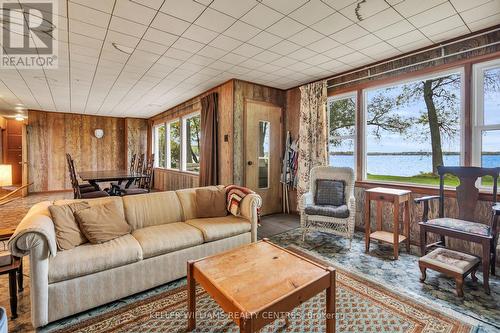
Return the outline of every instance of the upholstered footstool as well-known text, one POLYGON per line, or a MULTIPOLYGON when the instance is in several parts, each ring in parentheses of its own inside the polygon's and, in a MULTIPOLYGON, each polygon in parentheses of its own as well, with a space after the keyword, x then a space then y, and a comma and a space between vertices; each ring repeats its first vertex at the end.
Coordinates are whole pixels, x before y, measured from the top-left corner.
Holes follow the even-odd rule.
POLYGON ((475 283, 478 280, 475 274, 479 265, 480 259, 474 256, 445 248, 438 248, 419 259, 419 265, 421 272, 420 282, 424 282, 426 278, 426 269, 431 269, 437 271, 455 279, 456 285, 456 292, 459 297, 463 297, 463 284, 465 277, 469 274, 471 274, 472 279, 475 283))

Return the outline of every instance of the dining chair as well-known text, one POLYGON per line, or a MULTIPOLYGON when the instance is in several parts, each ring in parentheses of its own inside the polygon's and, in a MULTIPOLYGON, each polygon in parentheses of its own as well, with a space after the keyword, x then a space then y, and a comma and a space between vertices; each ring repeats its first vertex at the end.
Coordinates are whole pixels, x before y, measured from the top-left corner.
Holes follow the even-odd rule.
POLYGON ((74 195, 74 199, 87 199, 94 198, 110 196, 107 192, 96 189, 92 184, 86 184, 80 185, 76 174, 76 170, 74 164, 74 160, 72 159, 70 154, 66 154, 70 176, 72 186, 74 195))
MULTIPOLYGON (((124 188, 123 180, 119 180, 121 181, 115 181, 110 183, 111 193, 113 193, 113 195, 115 195, 119 194, 120 190, 124 188)), ((134 153, 131 158, 131 160, 129 166, 129 172, 131 173, 135 173, 137 157, 137 153, 134 153)))
POLYGON ((439 196, 427 196, 415 199, 415 203, 423 203, 423 213, 422 220, 419 224, 420 228, 420 236, 421 256, 425 255, 428 249, 435 246, 446 247, 446 237, 458 239, 480 244, 482 248, 482 261, 485 293, 490 293, 489 280, 489 273, 495 276, 496 250, 498 239, 498 221, 500 213, 500 206, 497 202, 497 184, 500 172, 500 168, 462 167, 449 167, 439 166, 438 171, 440 179, 439 196), (475 212, 479 199, 479 190, 476 185, 482 177, 491 177, 492 182, 492 215, 488 224, 478 222, 475 218, 475 212), (456 199, 458 206, 458 218, 445 217, 445 187, 444 183, 445 175, 452 175, 458 178, 459 184, 456 188, 456 199), (429 219, 429 201, 438 200, 439 204, 438 218, 429 219), (440 241, 427 245, 427 236, 428 232, 440 235, 440 241))
POLYGON ((153 178, 154 162, 154 154, 152 154, 148 160, 146 166, 144 173, 145 177, 139 179, 139 187, 120 189, 120 195, 124 196, 128 195, 132 195, 149 193, 151 190, 153 182, 152 183, 153 178))

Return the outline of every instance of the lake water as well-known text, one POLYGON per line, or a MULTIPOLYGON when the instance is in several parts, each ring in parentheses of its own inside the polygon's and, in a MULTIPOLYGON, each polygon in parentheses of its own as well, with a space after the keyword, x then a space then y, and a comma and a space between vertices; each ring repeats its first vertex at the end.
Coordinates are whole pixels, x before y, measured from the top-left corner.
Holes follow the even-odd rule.
MULTIPOLYGON (((422 173, 428 173, 432 171, 432 157, 429 155, 367 155, 367 170, 368 174, 381 175, 408 176, 413 176, 422 173)), ((354 167, 354 155, 330 155, 330 165, 341 167, 354 167)), ((483 156, 482 163, 483 167, 500 167, 500 154, 498 155, 487 155, 483 156)), ((447 166, 456 166, 460 165, 460 156, 456 155, 444 155, 444 164, 447 166)))

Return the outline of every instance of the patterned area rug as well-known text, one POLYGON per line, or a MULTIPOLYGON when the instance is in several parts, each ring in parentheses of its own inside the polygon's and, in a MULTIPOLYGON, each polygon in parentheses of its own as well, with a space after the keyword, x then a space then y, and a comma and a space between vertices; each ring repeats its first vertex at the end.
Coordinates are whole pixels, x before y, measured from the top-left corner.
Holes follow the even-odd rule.
MULTIPOLYGON (((337 332, 385 332, 389 333, 406 332, 421 332, 464 333, 475 332, 475 328, 470 324, 392 292, 386 288, 343 270, 337 268, 337 332)), ((166 291, 145 299, 97 316, 73 325, 67 326, 57 331, 58 333, 69 332, 186 332, 187 296, 185 285, 170 291, 166 291)), ((261 332, 325 332, 325 322, 323 318, 325 303, 325 294, 321 293, 294 310, 289 316, 290 325, 286 326, 284 320, 280 319, 262 329, 261 332)), ((195 332, 239 332, 238 328, 204 290, 197 288, 197 328, 195 332)))

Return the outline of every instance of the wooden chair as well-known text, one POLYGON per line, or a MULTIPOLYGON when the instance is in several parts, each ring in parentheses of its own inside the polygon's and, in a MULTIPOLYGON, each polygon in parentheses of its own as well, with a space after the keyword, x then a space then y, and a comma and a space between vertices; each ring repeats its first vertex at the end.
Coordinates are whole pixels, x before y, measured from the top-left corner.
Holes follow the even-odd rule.
POLYGON ((122 196, 149 193, 152 187, 153 170, 154 164, 154 154, 152 154, 148 160, 145 168, 144 173, 147 176, 144 178, 140 178, 138 183, 140 185, 136 188, 120 189, 120 193, 122 196))
POLYGON ((86 199, 95 198, 109 196, 107 192, 96 189, 93 185, 89 184, 85 184, 81 185, 79 184, 75 169, 74 162, 70 155, 66 154, 70 176, 70 178, 74 194, 74 199, 86 199))
MULTIPOLYGON (((121 179, 120 181, 112 182, 110 184, 111 188, 110 192, 114 195, 118 195, 120 192, 120 190, 124 189, 123 181, 121 179)), ((136 167, 137 154, 135 153, 134 153, 131 158, 131 159, 129 167, 129 172, 131 173, 135 173, 136 167)))
POLYGON ((428 248, 435 246, 445 247, 445 236, 477 243, 482 245, 482 262, 484 281, 484 286, 486 293, 490 294, 489 281, 489 272, 495 276, 496 246, 498 239, 498 216, 500 216, 500 204, 496 203, 497 197, 497 183, 499 176, 500 168, 460 167, 446 167, 440 166, 438 170, 440 181, 439 196, 428 196, 415 199, 415 203, 423 203, 423 213, 422 222, 419 223, 420 227, 421 256, 425 255, 428 248), (493 180, 493 189, 492 193, 493 201, 492 217, 488 225, 474 221, 474 212, 479 199, 479 190, 476 186, 477 179, 489 175, 493 180), (444 177, 447 173, 453 175, 459 179, 460 183, 456 190, 456 198, 459 210, 458 218, 445 217, 445 200, 444 177), (439 200, 439 218, 429 219, 429 202, 433 200, 439 200), (440 241, 432 244, 427 244, 427 232, 440 235, 440 241))

